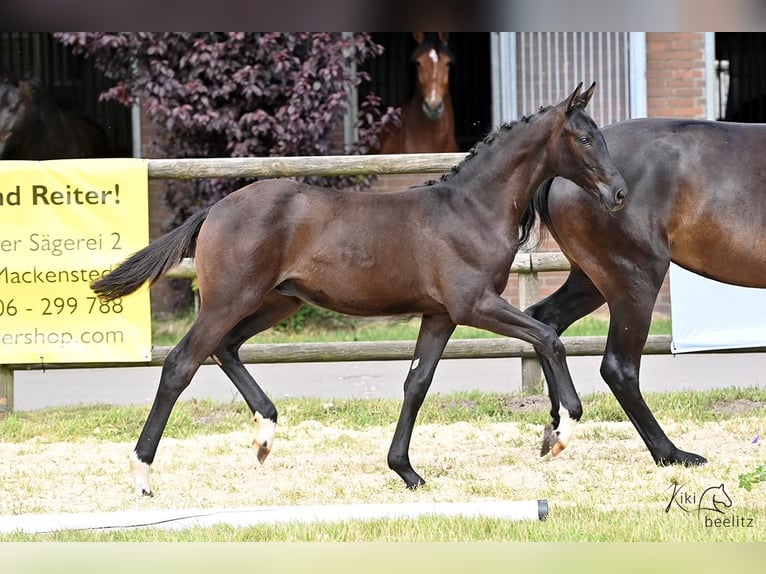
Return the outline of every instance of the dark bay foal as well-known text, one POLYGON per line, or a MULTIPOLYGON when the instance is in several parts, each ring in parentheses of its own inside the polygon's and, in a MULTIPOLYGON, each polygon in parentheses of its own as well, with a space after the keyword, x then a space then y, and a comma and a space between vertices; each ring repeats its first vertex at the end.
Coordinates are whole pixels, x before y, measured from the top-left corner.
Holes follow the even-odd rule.
POLYGON ((504 125, 475 147, 465 160, 438 181, 393 193, 364 193, 314 187, 287 180, 267 180, 248 185, 187 220, 183 225, 139 251, 92 287, 105 300, 129 295, 147 281, 154 281, 186 255, 195 254, 201 306, 194 325, 164 361, 157 395, 135 448, 132 471, 137 491, 150 496, 149 470, 174 403, 206 357, 212 356, 244 397, 255 417, 257 458, 262 463, 272 449, 277 419, 276 408, 238 358, 238 349, 248 338, 294 313, 305 301, 351 315, 422 314, 422 322, 411 367, 405 382, 402 410, 388 455, 388 464, 411 489, 425 483, 409 462, 408 451, 414 424, 445 346, 457 324, 469 325, 527 341, 547 360, 554 383, 559 386, 560 418, 552 440, 556 453, 567 444, 582 410, 567 367, 564 348, 554 330, 507 303, 500 295, 506 286, 514 254, 529 231, 521 217, 540 183, 556 174, 573 180, 609 210, 621 209, 626 196, 625 183, 612 162, 600 131, 585 110, 596 84, 581 94, 581 85, 565 100, 520 121, 504 125))

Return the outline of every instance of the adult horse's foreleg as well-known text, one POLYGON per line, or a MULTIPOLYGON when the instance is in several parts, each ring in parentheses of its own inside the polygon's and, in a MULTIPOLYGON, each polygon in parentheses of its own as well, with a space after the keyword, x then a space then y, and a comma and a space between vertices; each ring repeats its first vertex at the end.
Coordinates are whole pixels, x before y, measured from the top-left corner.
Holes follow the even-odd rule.
POLYGON ((463 306, 464 311, 454 318, 459 324, 466 324, 531 343, 539 357, 544 361, 549 387, 557 390, 558 404, 551 410, 556 413, 558 423, 555 429, 551 431, 550 442, 553 455, 557 454, 566 447, 582 414, 582 405, 573 385, 571 375, 567 366, 565 349, 556 332, 552 327, 539 321, 511 305, 496 293, 488 292, 472 305, 463 306))
POLYGON ((648 448, 655 462, 660 465, 681 464, 689 466, 703 464, 708 461, 702 456, 678 449, 665 434, 642 396, 639 386, 639 375, 641 358, 650 327, 652 312, 657 291, 638 297, 621 297, 609 302, 611 318, 606 348, 601 367, 601 374, 648 448))
MULTIPOLYGON (((535 304, 527 308, 525 312, 539 321, 552 327, 559 336, 574 322, 592 312, 604 303, 604 298, 587 276, 577 267, 573 265, 569 275, 562 286, 552 294, 535 304)), ((548 392, 551 403, 551 409, 550 413, 552 421, 546 428, 541 451, 541 455, 547 454, 551 448, 550 438, 555 436, 552 432, 557 429, 559 424, 560 394, 557 385, 551 383, 555 381, 551 365, 545 356, 538 352, 537 355, 547 382, 548 392)), ((574 387, 571 392, 577 393, 574 387)))
POLYGON ((238 352, 242 344, 254 335, 272 326, 296 312, 303 303, 300 299, 282 295, 276 292, 271 292, 256 313, 244 319, 226 334, 213 355, 213 358, 239 391, 253 413, 256 433, 253 443, 259 462, 263 463, 270 452, 273 444, 277 415, 277 411, 273 403, 249 373, 239 358, 238 352))
POLYGON ((404 384, 404 400, 387 458, 389 467, 403 479, 408 488, 413 489, 424 484, 424 480, 413 468, 409 459, 409 447, 416 417, 428 391, 437 365, 448 341, 456 326, 448 315, 423 315, 415 350, 413 361, 404 384))

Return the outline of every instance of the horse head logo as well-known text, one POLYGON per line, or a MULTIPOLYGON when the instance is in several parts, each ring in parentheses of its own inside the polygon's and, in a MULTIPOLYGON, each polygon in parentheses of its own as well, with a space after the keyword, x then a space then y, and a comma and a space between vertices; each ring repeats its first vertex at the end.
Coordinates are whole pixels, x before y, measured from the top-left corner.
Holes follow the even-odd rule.
POLYGON ((713 511, 719 513, 724 513, 722 508, 731 508, 733 501, 725 490, 723 483, 718 486, 710 487, 704 490, 700 496, 697 511, 700 512, 704 510, 713 511))

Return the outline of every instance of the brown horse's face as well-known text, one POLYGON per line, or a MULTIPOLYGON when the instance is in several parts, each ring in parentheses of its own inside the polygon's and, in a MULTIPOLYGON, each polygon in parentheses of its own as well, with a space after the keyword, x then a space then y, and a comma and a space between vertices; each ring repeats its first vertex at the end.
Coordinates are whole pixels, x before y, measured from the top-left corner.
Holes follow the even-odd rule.
POLYGON ((568 99, 556 106, 555 112, 561 122, 561 128, 558 137, 552 139, 549 154, 554 171, 559 175, 569 179, 594 196, 599 198, 603 206, 610 211, 617 211, 623 207, 627 194, 625 181, 615 165, 602 134, 585 109, 595 87, 595 83, 583 94, 579 95, 579 87, 568 99))
POLYGON ((427 118, 433 121, 440 119, 445 109, 444 101, 448 94, 449 86, 449 68, 453 58, 446 53, 434 47, 412 57, 417 67, 418 89, 423 100, 422 109, 427 118))

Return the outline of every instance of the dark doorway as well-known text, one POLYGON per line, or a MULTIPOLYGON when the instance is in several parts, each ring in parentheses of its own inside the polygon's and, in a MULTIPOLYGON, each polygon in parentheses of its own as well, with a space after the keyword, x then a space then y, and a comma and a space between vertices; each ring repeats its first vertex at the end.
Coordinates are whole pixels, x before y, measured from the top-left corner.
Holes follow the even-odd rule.
POLYGON ((766 33, 715 33, 715 45, 719 91, 717 116, 720 120, 753 123, 766 123, 766 33))
MULTIPOLYGON (((450 73, 450 91, 455 111, 456 135, 460 149, 465 152, 492 129, 491 74, 491 57, 489 33, 449 33, 449 43, 456 53, 456 59, 450 73)), ((373 40, 384 47, 385 52, 365 65, 364 70, 370 74, 371 82, 360 87, 360 97, 364 97, 369 90, 381 97, 384 106, 398 106, 405 102, 415 89, 415 69, 409 58, 416 45, 411 33, 372 33, 373 40)))
POLYGON ((33 76, 37 78, 59 107, 67 111, 82 113, 99 123, 107 133, 116 157, 130 157, 132 153, 132 134, 130 109, 114 101, 99 101, 99 95, 113 85, 83 56, 74 55, 70 48, 57 42, 50 33, 30 32, 0 32, 0 75, 19 78, 33 76))

